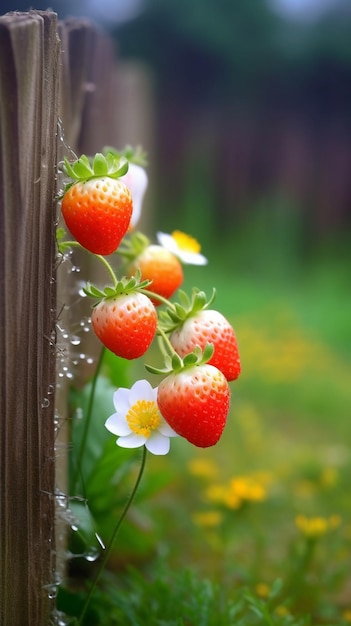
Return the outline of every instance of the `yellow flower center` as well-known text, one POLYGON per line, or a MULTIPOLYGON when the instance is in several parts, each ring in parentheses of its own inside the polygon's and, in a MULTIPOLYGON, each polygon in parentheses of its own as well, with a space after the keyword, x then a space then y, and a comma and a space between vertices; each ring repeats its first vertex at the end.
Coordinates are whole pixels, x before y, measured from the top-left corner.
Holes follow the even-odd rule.
POLYGON ((180 249, 189 252, 200 253, 201 249, 200 245, 196 239, 178 230, 172 231, 172 236, 175 241, 180 249))
POLYGON ((154 401, 138 400, 129 410, 126 416, 127 423, 132 431, 137 434, 148 438, 154 430, 155 430, 161 425, 161 417, 157 406, 154 401))

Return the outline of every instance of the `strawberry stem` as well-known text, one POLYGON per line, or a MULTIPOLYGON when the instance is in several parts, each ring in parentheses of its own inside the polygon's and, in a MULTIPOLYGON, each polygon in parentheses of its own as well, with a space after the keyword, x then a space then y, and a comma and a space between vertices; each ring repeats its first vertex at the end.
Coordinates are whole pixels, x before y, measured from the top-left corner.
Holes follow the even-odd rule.
POLYGON ((91 586, 81 613, 78 622, 77 626, 81 626, 90 602, 92 596, 95 589, 112 550, 114 542, 123 521, 134 499, 143 475, 146 461, 147 451, 146 447, 143 445, 143 452, 141 464, 137 478, 133 489, 119 518, 114 530, 108 546, 107 547, 100 565, 91 586))
MULTIPOLYGON (((94 256, 100 260, 106 268, 112 279, 114 288, 117 288, 118 280, 114 271, 112 267, 105 257, 101 255, 94 254, 94 256)), ((74 247, 79 248, 88 252, 81 244, 74 240, 70 241, 59 241, 58 244, 59 252, 62 254, 66 250, 74 247)), ((90 251, 89 254, 93 254, 90 251)))
POLYGON ((118 283, 118 280, 114 271, 112 267, 105 257, 101 255, 95 255, 103 264, 109 273, 112 279, 114 288, 116 288, 118 283))
POLYGON ((167 347, 170 354, 173 358, 173 355, 177 354, 172 345, 170 341, 168 336, 162 328, 158 324, 157 331, 157 332, 160 336, 162 338, 163 344, 167 347))
POLYGON ((140 289, 139 291, 150 298, 157 300, 166 305, 166 306, 175 310, 175 308, 172 302, 162 296, 147 289, 140 289))
POLYGON ((74 241, 59 241, 58 244, 58 248, 60 253, 62 253, 67 249, 74 247, 78 247, 79 248, 84 249, 77 241, 73 240, 74 241))

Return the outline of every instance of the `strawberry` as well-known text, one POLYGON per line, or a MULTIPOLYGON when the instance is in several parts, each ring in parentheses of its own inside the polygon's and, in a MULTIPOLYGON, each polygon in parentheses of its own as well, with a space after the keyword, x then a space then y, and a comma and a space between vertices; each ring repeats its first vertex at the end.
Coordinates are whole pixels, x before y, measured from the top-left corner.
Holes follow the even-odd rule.
POLYGON ((94 254, 107 255, 112 254, 118 247, 129 227, 133 210, 132 197, 128 187, 118 178, 125 174, 128 168, 128 162, 111 155, 104 156, 98 152, 91 164, 85 154, 72 164, 65 159, 65 171, 73 181, 67 185, 62 200, 61 208, 63 217, 68 228, 77 241, 85 248, 94 254))
POLYGON ((203 448, 215 445, 221 437, 226 422, 230 404, 230 390, 227 380, 220 370, 207 363, 193 365, 172 373, 162 380, 158 387, 157 398, 158 407, 162 415, 175 432, 187 439, 190 443, 203 448))
POLYGON ((203 351, 208 343, 214 347, 212 356, 208 359, 208 363, 216 367, 224 374, 229 382, 237 379, 241 371, 240 357, 235 332, 227 319, 220 312, 208 308, 215 297, 215 290, 208 302, 205 293, 194 288, 191 301, 183 291, 179 291, 179 296, 181 303, 170 304, 166 311, 160 311, 160 329, 169 334, 169 340, 176 353, 183 358, 197 347, 203 351))
MULTIPOLYGON (((92 316, 92 326, 95 333, 102 343, 115 354, 126 359, 137 359, 147 351, 155 336, 157 327, 157 314, 154 306, 147 296, 137 291, 128 293, 119 293, 102 298, 93 309, 92 316)), ((95 294, 87 291, 90 296, 95 294)))
MULTIPOLYGON (((148 245, 135 260, 127 267, 127 273, 132 276, 139 270, 141 274, 141 279, 151 281, 150 288, 151 291, 165 298, 170 298, 183 282, 184 275, 181 263, 175 255, 159 245, 148 245)), ((152 299, 152 302, 156 305, 160 304, 160 300, 152 299)))
POLYGON ((240 357, 235 333, 232 327, 226 318, 219 311, 204 309, 189 317, 175 330, 170 334, 170 342, 177 353, 182 357, 191 352, 198 346, 203 350, 208 342, 214 346, 214 352, 212 357, 209 361, 210 364, 220 369, 228 381, 233 381, 239 377, 241 369, 240 357))

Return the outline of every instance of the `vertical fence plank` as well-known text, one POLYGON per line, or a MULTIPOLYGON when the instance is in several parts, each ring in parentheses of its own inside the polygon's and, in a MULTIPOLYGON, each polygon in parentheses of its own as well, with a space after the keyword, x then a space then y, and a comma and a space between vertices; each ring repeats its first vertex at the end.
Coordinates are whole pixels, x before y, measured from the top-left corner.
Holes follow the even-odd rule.
POLYGON ((55 13, 31 12, 27 14, 9 14, 0 18, 0 285, 1 295, 0 318, 0 553, 0 623, 7 626, 48 626, 53 602, 50 585, 53 581, 54 563, 54 407, 55 355, 52 339, 54 330, 55 302, 54 272, 55 244, 54 240, 57 103, 59 46, 55 13))
MULTIPOLYGON (((58 24, 56 14, 50 11, 24 13, 12 13, 0 18, 0 362, 0 624, 5 626, 46 626, 55 622, 54 601, 56 587, 55 572, 59 560, 59 571, 63 573, 62 555, 56 555, 55 488, 63 487, 66 464, 65 435, 55 432, 55 408, 65 420, 67 401, 67 386, 62 384, 55 395, 57 290, 60 302, 69 306, 69 286, 59 278, 57 286, 55 270, 56 177, 57 163, 71 148, 79 154, 96 152, 106 144, 118 146, 121 128, 119 122, 121 100, 118 96, 116 63, 113 42, 86 20, 72 20, 58 24), (57 137, 57 120, 62 120, 62 127, 57 137)), ((85 272, 94 280, 85 255, 82 259, 85 272)), ((61 536, 57 546, 64 553, 61 536)))

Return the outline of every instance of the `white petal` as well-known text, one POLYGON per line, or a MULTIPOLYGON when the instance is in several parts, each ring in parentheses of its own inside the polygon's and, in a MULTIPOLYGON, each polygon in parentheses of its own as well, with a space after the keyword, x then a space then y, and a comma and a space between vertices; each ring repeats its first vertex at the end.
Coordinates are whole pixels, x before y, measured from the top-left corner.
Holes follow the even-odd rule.
POLYGON ((156 431, 147 439, 145 446, 152 454, 157 455, 164 455, 168 453, 170 448, 170 442, 168 437, 165 437, 156 431))
POLYGON ((157 237, 158 242, 165 248, 172 252, 177 254, 179 250, 174 238, 169 234, 158 231, 156 235, 157 237))
POLYGON ((119 438, 116 442, 118 446, 125 448, 135 448, 140 447, 146 443, 147 439, 145 436, 134 434, 136 433, 132 433, 130 434, 119 438))
POLYGON ((130 389, 121 387, 114 393, 113 397, 113 401, 116 411, 126 414, 129 410, 131 405, 129 399, 130 389))
POLYGON ((140 218, 144 196, 148 183, 148 177, 146 171, 140 166, 133 163, 129 163, 128 173, 121 177, 123 181, 129 189, 131 193, 133 202, 133 211, 131 221, 131 226, 135 227, 140 218))
POLYGON ((208 262, 207 258, 201 254, 192 252, 182 251, 178 249, 178 250, 177 254, 179 258, 184 264, 201 265, 206 265, 208 262))
POLYGON ((108 418, 105 423, 105 427, 112 433, 118 436, 124 436, 129 434, 132 432, 125 418, 125 416, 119 413, 115 413, 108 418))
POLYGON ((139 380, 131 387, 129 394, 129 398, 130 406, 133 406, 138 400, 154 401, 155 397, 154 391, 150 384, 147 380, 139 380))
POLYGON ((158 231, 157 234, 158 243, 171 252, 176 256, 185 264, 200 265, 204 265, 208 262, 206 257, 199 253, 193 252, 186 250, 181 249, 172 235, 158 231))

